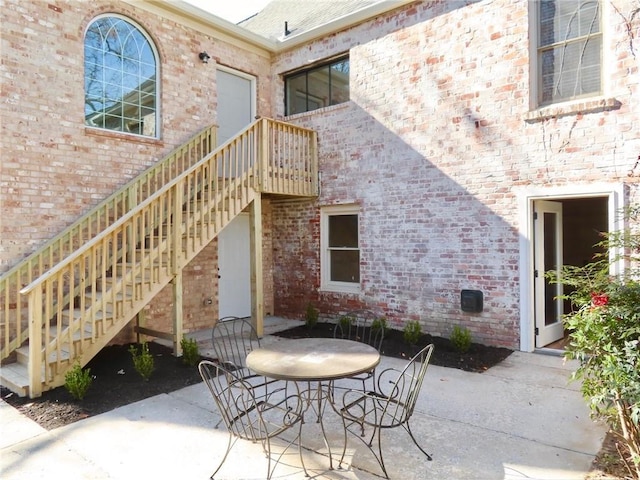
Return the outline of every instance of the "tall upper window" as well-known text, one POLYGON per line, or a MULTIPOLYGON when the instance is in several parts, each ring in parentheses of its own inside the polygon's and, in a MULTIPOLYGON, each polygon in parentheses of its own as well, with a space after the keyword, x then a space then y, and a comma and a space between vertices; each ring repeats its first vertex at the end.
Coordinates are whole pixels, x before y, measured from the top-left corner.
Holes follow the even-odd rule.
POLYGON ((93 127, 153 137, 157 137, 157 100, 158 96, 157 73, 157 59, 154 47, 142 30, 130 21, 120 16, 109 15, 97 18, 89 26, 85 34, 84 50, 85 54, 85 124, 93 127))
POLYGON ((349 100, 349 58, 343 58, 290 75, 285 78, 285 114, 290 115, 314 110, 320 108, 345 102, 349 100))
POLYGON ((358 207, 353 205, 327 207, 322 210, 321 225, 321 277, 322 288, 335 291, 355 292, 359 291, 360 285, 359 211, 358 207))
POLYGON ((601 16, 599 0, 540 0, 538 4, 538 19, 539 23, 537 59, 538 65, 538 105, 544 105, 601 93, 601 53, 602 49, 601 16))

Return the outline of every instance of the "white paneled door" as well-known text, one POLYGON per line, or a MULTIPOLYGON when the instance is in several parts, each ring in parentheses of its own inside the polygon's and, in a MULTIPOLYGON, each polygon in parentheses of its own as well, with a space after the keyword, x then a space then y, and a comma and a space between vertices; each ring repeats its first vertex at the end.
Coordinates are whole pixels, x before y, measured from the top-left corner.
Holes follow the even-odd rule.
POLYGON ((561 284, 551 283, 546 279, 545 272, 555 270, 558 274, 563 262, 562 209, 562 202, 536 201, 534 205, 534 239, 535 249, 534 253, 535 317, 535 329, 536 347, 541 348, 563 337, 564 331, 562 319, 563 311, 563 300, 559 298, 563 291, 561 284))
MULTIPOLYGON (((249 228, 249 215, 241 214, 222 230, 219 236, 218 245, 219 289, 219 317, 236 316, 243 317, 251 315, 250 251, 249 228)), ((216 70, 216 77, 218 104, 218 145, 222 144, 234 136, 252 122, 255 117, 255 78, 239 72, 221 67, 216 70)))
POLYGON ((250 260, 250 254, 249 233, 250 219, 248 214, 241 214, 222 230, 218 238, 219 258, 219 317, 231 316, 246 317, 251 316, 250 260))
POLYGON ((216 74, 218 103, 217 107, 218 123, 218 145, 222 144, 234 136, 252 122, 255 117, 254 97, 255 78, 231 70, 218 68, 216 74))

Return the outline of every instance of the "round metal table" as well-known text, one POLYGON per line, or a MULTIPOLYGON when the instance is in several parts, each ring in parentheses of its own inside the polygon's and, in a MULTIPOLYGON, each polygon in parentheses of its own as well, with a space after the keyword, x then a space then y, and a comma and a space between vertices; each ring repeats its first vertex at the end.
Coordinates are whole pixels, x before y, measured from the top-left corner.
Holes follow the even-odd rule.
POLYGON ((274 379, 307 383, 307 387, 301 394, 306 402, 308 408, 315 405, 317 420, 320 425, 324 442, 328 452, 330 468, 333 469, 332 455, 322 419, 325 401, 332 402, 331 388, 334 380, 351 377, 374 369, 380 361, 380 354, 373 346, 350 340, 327 338, 309 338, 282 341, 253 350, 246 356, 246 364, 249 369, 258 374, 274 379), (323 388, 323 382, 327 383, 326 392, 323 388), (314 389, 312 382, 317 383, 314 389))
POLYGON ((309 338, 283 341, 259 348, 249 353, 246 359, 246 364, 249 369, 261 375, 276 379, 296 381, 328 381, 348 377, 369 371, 376 367, 380 361, 380 353, 370 345, 349 340, 328 338, 309 338))

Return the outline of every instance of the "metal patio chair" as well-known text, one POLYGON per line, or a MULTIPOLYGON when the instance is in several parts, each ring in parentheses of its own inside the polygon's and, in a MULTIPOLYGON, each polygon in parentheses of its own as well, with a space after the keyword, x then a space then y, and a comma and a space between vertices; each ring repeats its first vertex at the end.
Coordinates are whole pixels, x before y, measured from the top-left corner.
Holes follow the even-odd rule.
POLYGON ((213 398, 229 434, 227 448, 220 463, 211 476, 211 480, 218 473, 238 439, 248 440, 255 443, 261 442, 263 450, 268 459, 266 479, 270 479, 279 461, 293 443, 297 443, 301 464, 307 477, 307 471, 303 461, 300 443, 304 404, 297 385, 294 383, 286 389, 275 389, 260 397, 255 396, 254 389, 249 383, 239 376, 237 370, 231 370, 222 365, 205 360, 199 363, 199 371, 213 398), (297 425, 297 432, 292 440, 284 440, 287 444, 275 460, 275 465, 271 469, 271 440, 297 425))
MULTIPOLYGON (((246 356, 253 350, 260 347, 260 340, 255 329, 248 318, 244 318, 233 316, 229 316, 219 319, 212 329, 212 343, 216 361, 229 370, 234 371, 237 376, 247 382, 257 397, 266 395, 271 387, 280 388, 282 386, 274 386, 279 380, 271 379, 252 372, 246 365, 246 356)), ((221 422, 217 422, 217 428, 221 422)))
MULTIPOLYGON (((380 351, 384 337, 384 325, 382 321, 382 316, 378 315, 371 310, 361 309, 349 312, 341 316, 334 328, 334 338, 341 339, 347 339, 368 344, 380 351)), ((375 375, 375 369, 352 377, 348 380, 356 379, 362 381, 362 390, 366 391, 366 382, 375 375)), ((341 384, 339 388, 343 388, 341 384)))
POLYGON ((218 320, 212 330, 212 345, 218 361, 229 369, 233 369, 240 377, 245 378, 254 376, 246 367, 245 359, 248 353, 254 349, 260 347, 260 340, 255 329, 248 318, 244 318, 232 316, 228 316, 218 320))
POLYGON ((252 387, 261 387, 278 381, 257 374, 249 370, 246 366, 246 356, 253 350, 260 347, 260 340, 255 329, 248 318, 229 316, 218 320, 212 330, 212 343, 215 354, 216 360, 226 368, 235 372, 237 376, 249 382, 252 387))
POLYGON ((430 344, 424 348, 412 358, 402 370, 389 368, 377 373, 375 390, 370 392, 363 392, 359 390, 349 390, 343 393, 341 406, 337 406, 332 402, 336 411, 341 417, 343 421, 345 439, 343 452, 340 463, 344 460, 347 444, 347 435, 350 431, 367 446, 378 462, 386 478, 389 478, 384 462, 381 439, 381 434, 383 430, 401 427, 405 429, 414 443, 429 461, 433 459, 417 441, 410 428, 410 423, 434 346, 430 344), (372 432, 365 437, 360 433, 363 425, 373 428, 372 432), (351 428, 357 425, 360 429, 357 435, 351 428))

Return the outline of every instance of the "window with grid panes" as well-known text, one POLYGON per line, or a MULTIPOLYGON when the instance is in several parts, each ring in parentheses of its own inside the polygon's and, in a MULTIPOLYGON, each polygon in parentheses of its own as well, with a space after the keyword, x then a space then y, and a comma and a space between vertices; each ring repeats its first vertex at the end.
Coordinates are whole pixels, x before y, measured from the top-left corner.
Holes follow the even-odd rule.
POLYGON ((157 57, 154 46, 140 28, 124 17, 111 14, 96 18, 88 27, 84 38, 85 96, 85 124, 92 127, 152 137, 157 137, 158 110, 157 57))
POLYGON ((322 287, 327 290, 340 291, 358 291, 360 284, 360 259, 359 236, 359 210, 356 205, 327 207, 322 210, 321 230, 322 266, 322 287))
POLYGON ((601 7, 599 0, 539 0, 537 4, 538 28, 538 46, 537 50, 538 76, 538 105, 542 106, 583 97, 601 94, 602 54, 601 7))
POLYGON ((343 103, 349 100, 349 58, 343 57, 328 63, 308 69, 285 77, 285 115, 291 115, 306 112, 332 105, 343 103))

